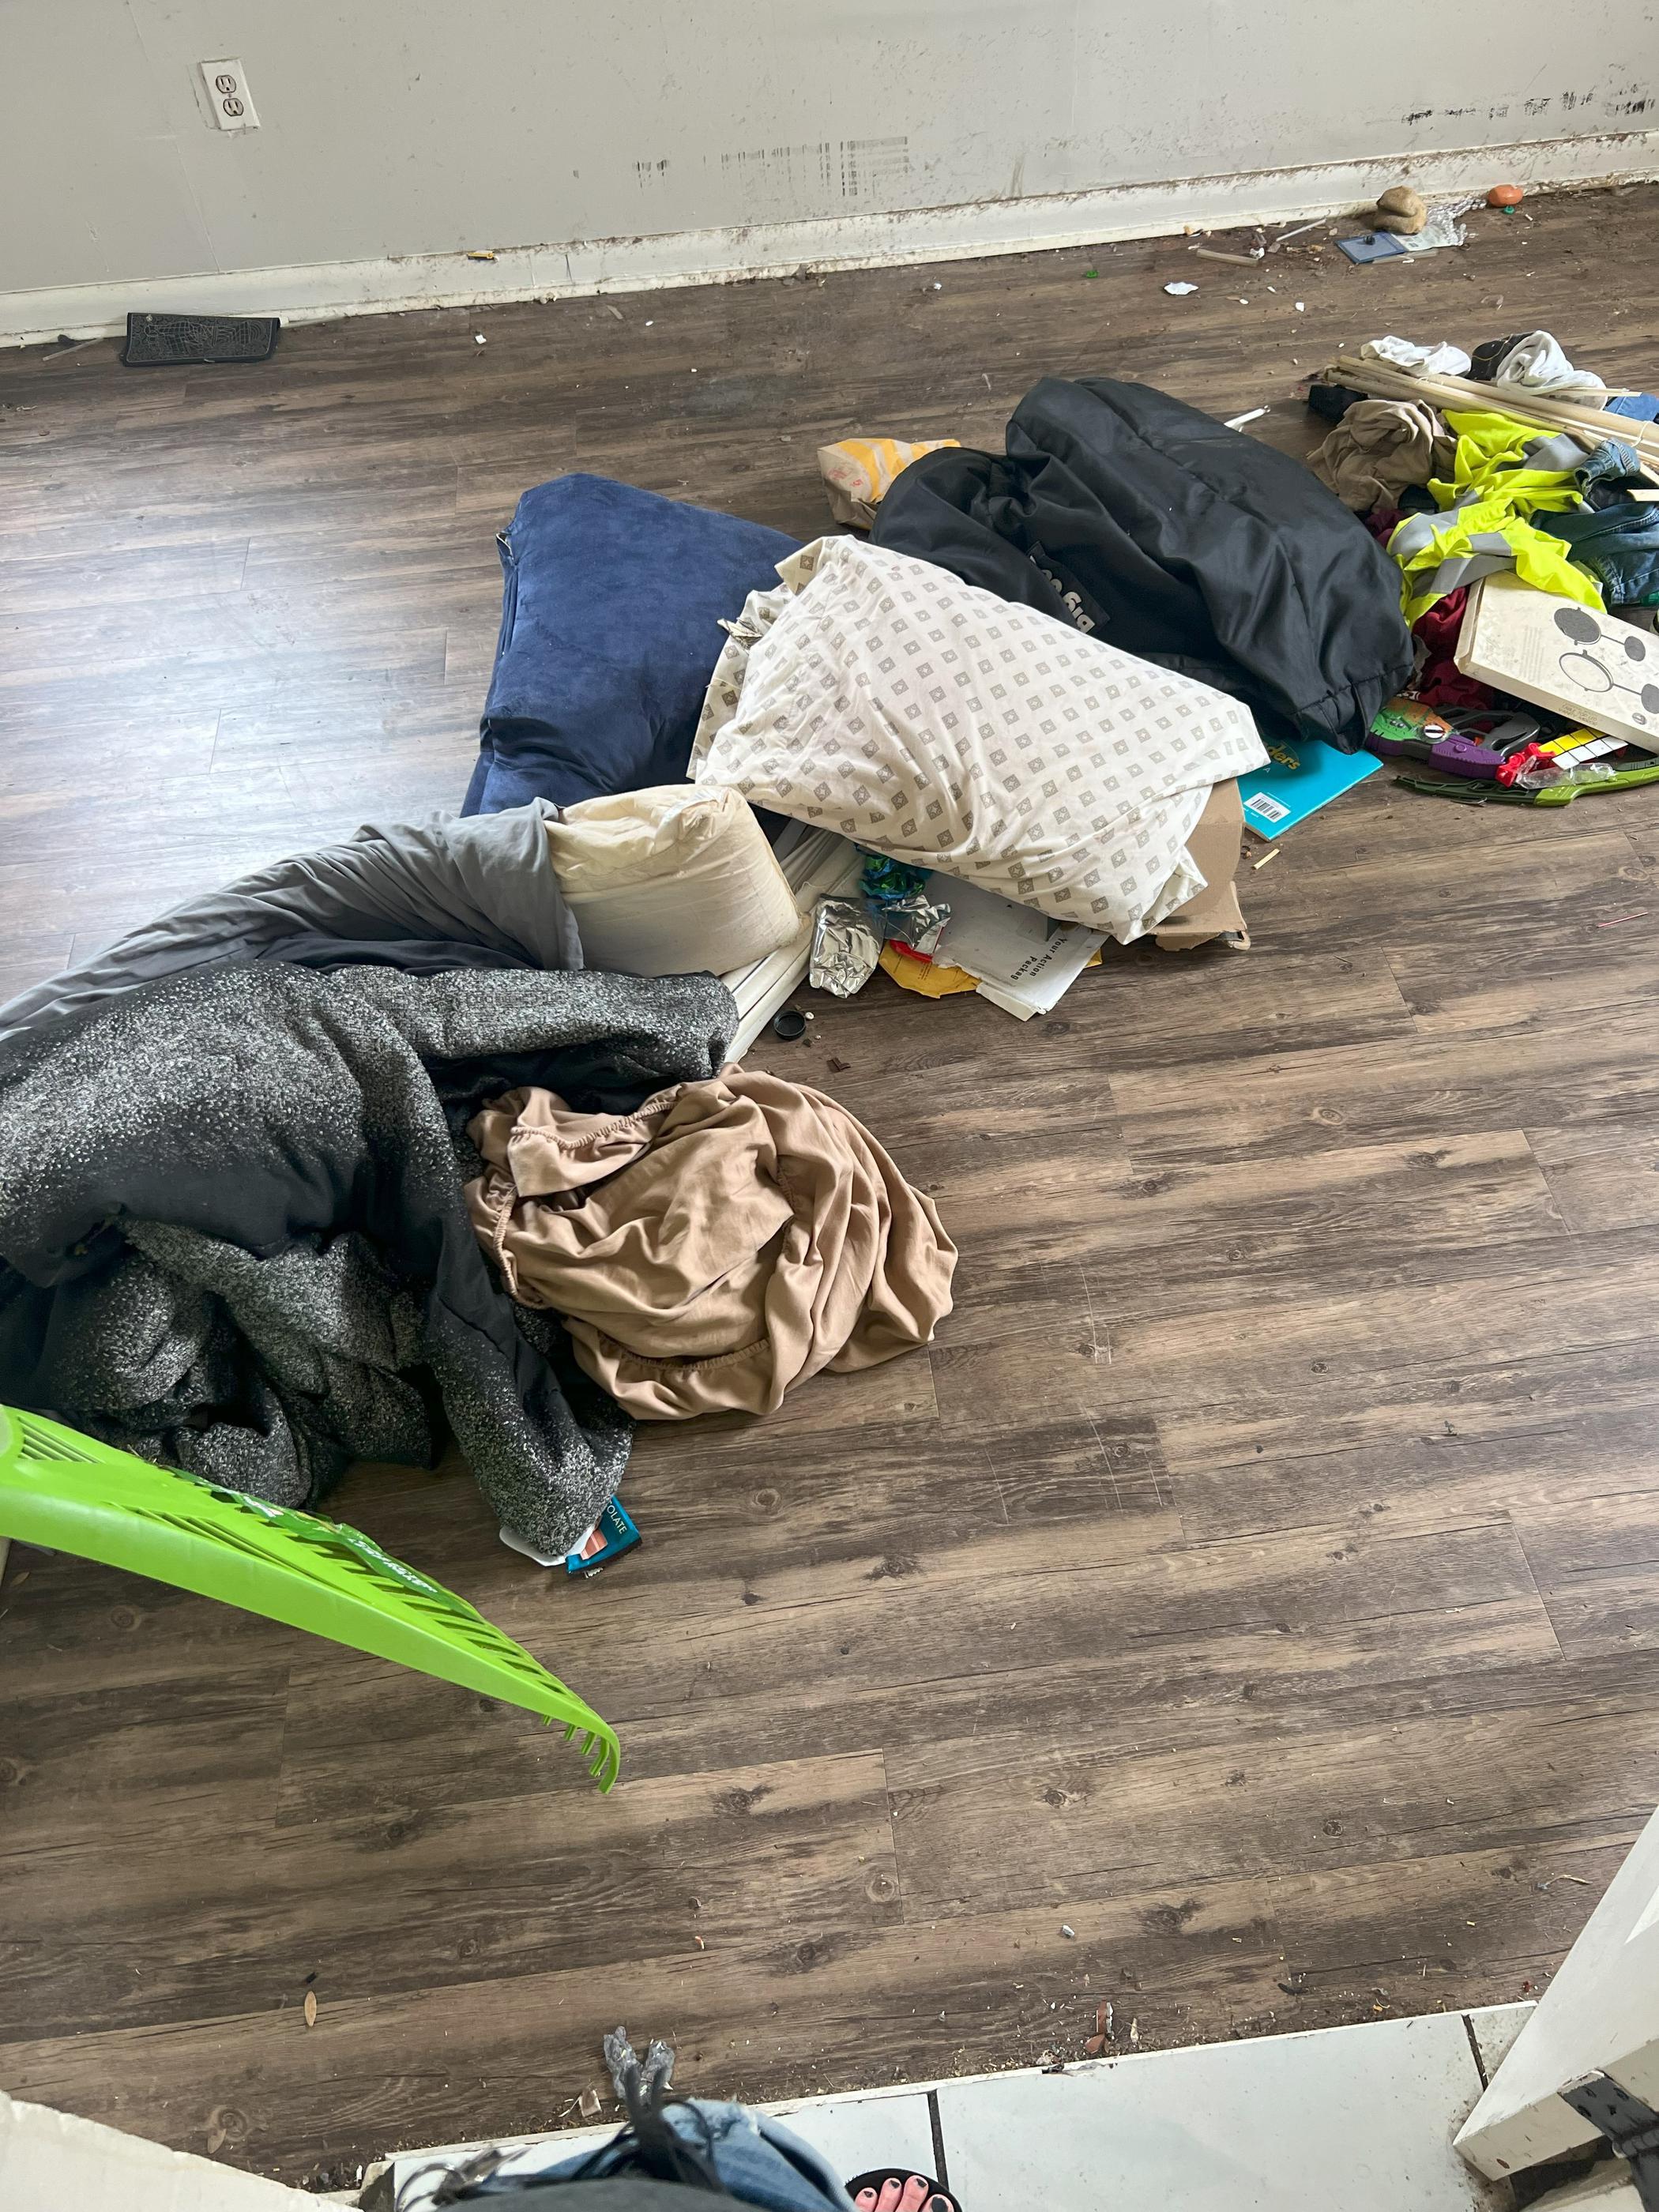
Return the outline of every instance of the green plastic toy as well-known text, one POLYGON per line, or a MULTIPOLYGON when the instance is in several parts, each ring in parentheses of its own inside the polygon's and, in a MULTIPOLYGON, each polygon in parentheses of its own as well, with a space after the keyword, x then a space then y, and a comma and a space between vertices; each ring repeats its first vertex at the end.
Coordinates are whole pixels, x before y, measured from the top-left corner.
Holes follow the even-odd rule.
POLYGON ((1581 783, 1565 781, 1534 791, 1504 788, 1482 780, 1426 778, 1397 774, 1395 782, 1416 792, 1476 805, 1499 804, 1548 807, 1565 806, 1581 798, 1659 782, 1659 760, 1637 767, 1609 771, 1605 777, 1581 783))
POLYGON ((591 1778, 608 1794, 618 1777, 621 1749, 611 1727, 520 1646, 459 1596, 387 1553, 358 1530, 157 1466, 35 1414, 0 1407, 0 1536, 70 1553, 222 1601, 529 1710, 575 1739, 591 1778))

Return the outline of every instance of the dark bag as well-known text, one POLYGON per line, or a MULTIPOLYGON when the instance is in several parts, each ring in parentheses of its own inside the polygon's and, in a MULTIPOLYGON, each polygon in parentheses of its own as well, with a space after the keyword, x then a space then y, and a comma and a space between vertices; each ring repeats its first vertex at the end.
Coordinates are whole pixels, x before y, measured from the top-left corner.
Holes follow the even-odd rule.
POLYGON ((1212 685, 1248 703, 1269 734, 1321 736, 1348 751, 1358 748, 1376 713, 1408 679, 1413 665, 1397 568, 1358 520, 1303 465, 1154 389, 1111 380, 1042 380, 1024 397, 1008 424, 1006 457, 951 447, 921 457, 899 476, 878 509, 873 543, 939 563, 969 582, 1048 613, 1125 651, 1212 685))

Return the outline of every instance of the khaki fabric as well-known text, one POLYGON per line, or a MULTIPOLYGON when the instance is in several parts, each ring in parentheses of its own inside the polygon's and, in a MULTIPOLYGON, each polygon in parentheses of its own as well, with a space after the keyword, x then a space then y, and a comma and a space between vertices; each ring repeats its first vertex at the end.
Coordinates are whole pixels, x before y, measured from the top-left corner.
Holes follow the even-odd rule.
POLYGON ((671 1421, 714 1410, 774 1411, 787 1391, 824 1368, 843 1372, 877 1364, 927 1341, 950 1307, 956 1252, 929 1198, 908 1187, 880 1146, 832 1098, 769 1074, 730 1067, 716 1079, 664 1090, 629 1116, 580 1115, 547 1090, 517 1090, 485 1109, 471 1125, 487 1172, 466 1188, 474 1224, 517 1301, 562 1316, 582 1367, 638 1419, 671 1421))
POLYGON ((1185 951, 1222 936, 1241 940, 1237 949, 1247 949, 1249 939, 1234 882, 1242 849, 1244 819, 1237 781, 1235 778, 1215 785, 1188 844, 1188 854, 1206 879, 1204 887, 1157 927, 1155 940, 1161 951, 1185 951))
POLYGON ((1449 475, 1455 447, 1437 412, 1424 402, 1363 399, 1350 406, 1309 461, 1313 471, 1351 510, 1364 514, 1377 505, 1395 506, 1407 486, 1426 484, 1431 477, 1449 475))

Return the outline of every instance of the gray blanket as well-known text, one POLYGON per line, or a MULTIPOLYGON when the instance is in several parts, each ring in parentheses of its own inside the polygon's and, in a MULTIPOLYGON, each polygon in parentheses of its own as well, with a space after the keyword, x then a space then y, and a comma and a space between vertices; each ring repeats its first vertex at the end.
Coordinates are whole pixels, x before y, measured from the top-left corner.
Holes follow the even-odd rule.
POLYGON ((708 1078, 721 1064, 735 1015, 730 995, 714 980, 466 970, 428 977, 362 965, 325 974, 275 960, 173 975, 0 1045, 0 1397, 51 1413, 131 1449, 285 1504, 313 1503, 355 1457, 432 1465, 446 1417, 495 1513, 541 1551, 566 1549, 615 1492, 629 1452, 629 1423, 574 1364, 557 1324, 512 1305, 480 1249, 462 1194, 463 1171, 476 1172, 464 1125, 481 1100, 521 1084, 543 1085, 592 1109, 628 1110, 661 1085, 708 1078))
POLYGON ((576 969, 584 965, 575 923, 560 893, 542 823, 557 810, 540 800, 494 815, 363 827, 342 843, 286 858, 223 889, 182 904, 74 969, 63 972, 0 1006, 0 1039, 89 1009, 136 986, 188 969, 256 959, 278 959, 317 965, 370 961, 421 974, 469 966, 576 969))

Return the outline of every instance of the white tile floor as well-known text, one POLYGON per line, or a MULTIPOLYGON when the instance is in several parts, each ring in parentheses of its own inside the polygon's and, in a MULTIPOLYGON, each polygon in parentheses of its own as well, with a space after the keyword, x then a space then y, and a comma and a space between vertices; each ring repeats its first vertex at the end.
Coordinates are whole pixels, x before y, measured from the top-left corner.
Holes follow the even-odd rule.
POLYGON ((1463 2212, 1496 2202, 1451 2149, 1451 2137, 1482 2088, 1464 2016, 1451 2014, 1136 2057, 1059 2075, 1025 2073, 997 2084, 944 2084, 937 2094, 951 2185, 967 2212, 1000 2205, 1050 2208, 1158 2207, 1159 2212, 1306 2212, 1337 2206, 1352 2212, 1463 2212))
POLYGON ((841 2177, 848 2178, 878 2166, 905 2166, 927 2176, 933 2172, 933 2141, 926 2090, 890 2092, 854 2098, 822 2099, 774 2105, 766 2108, 830 2160, 841 2177))
MULTIPOLYGON (((1030 2070, 768 2106, 848 2175, 886 2163, 935 2170, 930 2095, 936 2100, 948 2185, 969 2212, 1492 2212, 1509 2200, 1476 2179, 1451 2150, 1451 2139, 1532 2007, 1519 2005, 1099 2060, 1052 2075, 1030 2070)), ((565 2156, 608 2138, 611 2125, 540 2140, 565 2156)), ((397 2160, 399 2180, 433 2153, 397 2160)))

